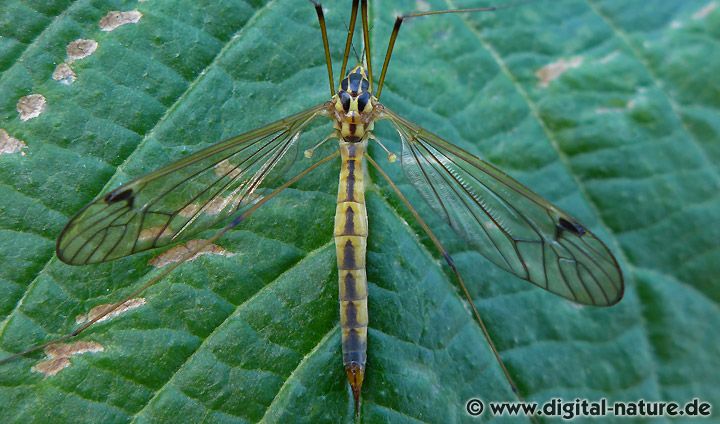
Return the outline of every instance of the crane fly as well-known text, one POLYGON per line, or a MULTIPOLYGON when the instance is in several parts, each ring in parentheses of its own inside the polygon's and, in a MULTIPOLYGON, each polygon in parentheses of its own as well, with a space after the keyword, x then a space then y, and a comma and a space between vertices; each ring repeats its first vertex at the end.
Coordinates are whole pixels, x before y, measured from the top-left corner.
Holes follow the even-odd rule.
MULTIPOLYGON (((389 163, 398 160, 373 134, 375 122, 388 121, 397 132, 401 146, 400 164, 407 178, 436 215, 456 232, 469 248, 480 253, 497 266, 548 291, 579 304, 605 306, 616 304, 623 296, 623 274, 609 249, 581 223, 498 169, 396 113, 379 101, 397 36, 404 20, 428 15, 490 11, 498 7, 417 12, 396 17, 378 82, 374 85, 367 0, 353 0, 341 70, 342 79, 336 89, 322 5, 313 1, 320 25, 330 90, 328 101, 268 125, 227 140, 136 179, 102 195, 78 212, 68 223, 57 240, 56 255, 66 264, 83 265, 105 262, 181 241, 221 220, 229 221, 223 228, 182 256, 187 260, 249 217, 255 210, 317 168, 339 157, 341 163, 334 228, 338 275, 341 337, 343 363, 354 400, 356 413, 366 370, 368 318, 366 259, 368 216, 365 204, 365 173, 369 164, 385 180, 414 217, 452 270, 496 359, 513 391, 519 393, 491 338, 448 251, 400 189, 368 153, 368 143, 377 142, 388 154, 389 163), (310 124, 322 118, 332 121, 332 132, 304 155, 311 159, 316 148, 332 139, 337 140, 339 148, 266 194, 258 194, 257 187, 277 172, 278 166, 310 124), (359 11, 364 49, 358 64, 346 73, 359 11)), ((124 300, 63 337, 15 355, 21 355, 75 336, 123 304, 124 300)), ((126 299, 131 299, 177 267, 182 260, 171 265, 126 299)))

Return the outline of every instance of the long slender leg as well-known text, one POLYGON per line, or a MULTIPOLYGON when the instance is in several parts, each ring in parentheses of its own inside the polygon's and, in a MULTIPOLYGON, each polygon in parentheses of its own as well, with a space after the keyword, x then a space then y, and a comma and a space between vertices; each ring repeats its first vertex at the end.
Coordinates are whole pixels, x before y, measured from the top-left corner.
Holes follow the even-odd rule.
POLYGON ((380 174, 388 183, 422 228, 426 233, 452 270, 457 279, 465 297, 468 302, 479 325, 491 349, 493 354, 512 390, 516 395, 520 401, 523 401, 516 384, 510 375, 484 323, 456 266, 452 258, 442 244, 409 201, 402 193, 392 180, 370 156, 366 154, 367 160, 380 174))
POLYGON ((331 96, 335 95, 334 81, 331 58, 329 48, 329 44, 328 40, 325 20, 324 15, 321 4, 314 0, 310 0, 314 5, 320 26, 322 37, 325 54, 327 68, 329 80, 331 96))
POLYGON ((383 86, 386 74, 394 46, 397 37, 402 24, 405 20, 425 16, 446 14, 479 12, 494 11, 513 7, 526 2, 521 2, 510 5, 475 8, 430 11, 413 13, 397 16, 389 41, 388 47, 384 61, 376 93, 376 97, 379 99, 383 86))
POLYGON ((342 62, 340 77, 343 78, 345 77, 345 73, 347 66, 350 50, 352 45, 352 41, 355 29, 355 25, 356 21, 358 8, 359 4, 359 0, 353 0, 350 20, 344 53, 343 56, 343 64, 342 62))
POLYGON ((160 281, 176 268, 191 258, 245 220, 261 206, 287 188, 323 164, 333 159, 339 155, 338 150, 315 163, 286 182, 271 192, 251 207, 238 216, 208 239, 197 245, 196 248, 182 255, 179 261, 169 265, 161 272, 151 278, 142 286, 101 314, 88 321, 70 333, 50 341, 32 347, 24 351, 0 359, 0 365, 7 363, 13 360, 46 347, 50 345, 68 340, 78 335, 98 321, 110 314, 126 302, 138 296, 147 289, 160 281))
POLYGON ((362 0, 361 5, 362 24, 364 44, 365 55, 366 61, 366 67, 368 75, 369 86, 372 88, 373 86, 372 71, 371 56, 370 39, 369 29, 368 6, 368 0, 362 0))

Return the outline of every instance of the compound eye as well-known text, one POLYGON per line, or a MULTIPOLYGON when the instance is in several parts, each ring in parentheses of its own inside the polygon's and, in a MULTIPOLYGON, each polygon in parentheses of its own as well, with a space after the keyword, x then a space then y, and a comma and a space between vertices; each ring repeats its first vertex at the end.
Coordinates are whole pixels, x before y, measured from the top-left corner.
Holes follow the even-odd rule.
POLYGON ((345 112, 349 112, 351 100, 351 96, 346 92, 341 90, 338 94, 342 105, 345 112))
POLYGON ((359 96, 358 97, 357 101, 358 107, 359 112, 363 112, 370 99, 370 95, 368 92, 364 92, 359 96))

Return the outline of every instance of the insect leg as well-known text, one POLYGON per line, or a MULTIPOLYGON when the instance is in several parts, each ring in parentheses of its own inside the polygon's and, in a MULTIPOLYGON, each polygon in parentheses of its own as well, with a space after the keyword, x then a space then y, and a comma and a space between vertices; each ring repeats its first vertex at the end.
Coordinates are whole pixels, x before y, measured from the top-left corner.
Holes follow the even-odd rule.
POLYGON ((364 46, 366 63, 366 67, 368 75, 369 86, 372 87, 372 70, 371 57, 370 38, 369 29, 368 6, 368 0, 362 0, 361 5, 362 28, 363 32, 364 46))
POLYGON ((0 359, 0 366, 13 360, 44 348, 53 344, 66 341, 78 335, 91 326, 113 312, 128 301, 138 296, 147 289, 160 281, 176 268, 191 258, 245 220, 261 206, 323 164, 333 159, 339 155, 339 151, 335 151, 307 168, 265 196, 242 213, 208 239, 201 242, 193 249, 183 254, 179 260, 169 265, 161 272, 151 278, 139 288, 126 297, 98 315, 89 320, 70 333, 47 342, 37 345, 18 353, 0 359))
POLYGON ((435 246, 449 265, 457 279, 464 295, 469 304, 485 338, 491 348, 492 352, 512 390, 516 395, 520 401, 524 400, 519 392, 518 388, 506 367, 485 325, 453 260, 442 244, 406 197, 402 193, 392 180, 370 156, 366 154, 367 160, 380 174, 388 183, 422 228, 430 238, 435 246))
POLYGON ((331 96, 335 95, 334 81, 331 58, 329 48, 329 44, 328 40, 325 20, 324 15, 321 4, 314 0, 310 0, 313 5, 314 5, 320 26, 322 37, 326 61, 327 68, 330 87, 331 96))
POLYGON ((352 43, 354 33, 357 14, 359 4, 359 0, 353 0, 350 21, 348 29, 348 35, 347 35, 345 48, 343 56, 343 61, 340 74, 341 78, 344 78, 352 43))

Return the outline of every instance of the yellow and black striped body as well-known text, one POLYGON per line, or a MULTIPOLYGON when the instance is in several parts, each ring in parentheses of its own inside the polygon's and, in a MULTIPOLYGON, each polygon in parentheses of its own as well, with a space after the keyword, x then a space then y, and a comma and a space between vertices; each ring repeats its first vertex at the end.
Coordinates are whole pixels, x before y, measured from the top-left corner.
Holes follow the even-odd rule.
POLYGON ((348 379, 351 386, 357 407, 365 372, 367 344, 368 314, 367 300, 368 296, 365 262, 368 231, 368 224, 364 196, 364 178, 363 159, 374 123, 376 98, 372 96, 370 84, 366 71, 362 65, 358 65, 350 71, 341 82, 337 94, 333 96, 328 111, 334 122, 334 127, 337 132, 342 163, 339 181, 334 233, 336 247, 339 281, 340 323, 341 321, 343 361, 348 379))
POLYGON ((356 400, 363 382, 366 360, 368 318, 367 297, 367 282, 365 265, 368 230, 367 215, 364 197, 363 157, 367 146, 367 141, 351 142, 340 140, 340 150, 342 162, 339 181, 334 233, 336 247, 339 281, 340 320, 342 333, 343 362, 356 400))

